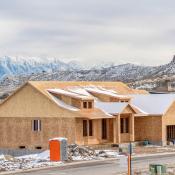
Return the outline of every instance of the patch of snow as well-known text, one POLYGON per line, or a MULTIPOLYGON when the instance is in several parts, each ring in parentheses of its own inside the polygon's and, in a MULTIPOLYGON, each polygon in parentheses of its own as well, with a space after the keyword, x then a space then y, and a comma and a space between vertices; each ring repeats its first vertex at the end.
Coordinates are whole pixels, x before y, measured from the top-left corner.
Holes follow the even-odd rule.
POLYGON ((93 156, 89 157, 77 156, 72 156, 72 160, 76 161, 87 160, 92 160, 96 158, 93 156))
POLYGON ((59 106, 65 109, 67 109, 73 111, 79 111, 79 109, 70 105, 67 104, 61 100, 54 96, 49 93, 48 93, 51 97, 58 105, 59 106))
POLYGON ((49 150, 46 150, 46 151, 36 154, 27 155, 18 157, 14 157, 9 155, 0 155, 0 170, 3 171, 12 171, 22 169, 28 169, 37 168, 41 167, 54 166, 62 164, 62 162, 51 162, 49 156, 50 158, 50 155, 49 150))
POLYGON ((95 151, 98 156, 100 157, 113 158, 118 158, 116 157, 120 156, 118 152, 115 150, 102 150, 104 151, 100 150, 97 150, 95 151))
POLYGON ((74 93, 61 89, 55 88, 57 89, 47 89, 47 91, 52 93, 61 94, 68 96, 74 97, 77 98, 88 99, 90 98, 84 95, 81 95, 74 93))
POLYGON ((123 95, 118 95, 116 91, 114 94, 114 91, 109 90, 102 88, 104 89, 99 88, 96 86, 88 86, 90 87, 85 87, 86 90, 91 93, 95 93, 107 95, 114 97, 122 97, 120 98, 128 97, 123 95))
POLYGON ((68 88, 68 91, 81 95, 88 96, 92 97, 93 96, 84 89, 79 87, 74 87, 76 88, 68 88))

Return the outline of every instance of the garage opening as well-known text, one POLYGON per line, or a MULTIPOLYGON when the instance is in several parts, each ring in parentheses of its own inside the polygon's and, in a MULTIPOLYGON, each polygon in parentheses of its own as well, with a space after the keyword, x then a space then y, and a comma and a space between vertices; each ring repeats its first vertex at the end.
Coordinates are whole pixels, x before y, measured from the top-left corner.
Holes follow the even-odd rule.
POLYGON ((175 139, 175 125, 168 125, 167 128, 167 139, 168 141, 174 139, 175 139))

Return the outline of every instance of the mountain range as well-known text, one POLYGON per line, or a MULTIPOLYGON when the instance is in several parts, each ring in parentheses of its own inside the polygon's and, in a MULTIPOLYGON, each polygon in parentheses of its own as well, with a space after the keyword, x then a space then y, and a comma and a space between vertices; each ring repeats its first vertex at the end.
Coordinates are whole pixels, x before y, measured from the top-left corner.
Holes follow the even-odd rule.
POLYGON ((166 64, 158 66, 147 66, 132 64, 130 63, 118 65, 112 64, 114 63, 95 65, 97 66, 86 67, 78 62, 73 61, 66 63, 62 61, 55 59, 46 59, 43 61, 40 59, 16 59, 9 57, 4 57, 0 59, 0 91, 4 91, 5 88, 8 92, 9 91, 13 90, 20 85, 29 80, 48 80, 73 81, 77 80, 82 81, 122 81, 126 83, 130 83, 132 85, 136 88, 140 88, 133 85, 136 81, 139 86, 139 82, 145 80, 153 80, 157 78, 170 77, 174 77, 175 73, 175 56, 172 61, 166 64))

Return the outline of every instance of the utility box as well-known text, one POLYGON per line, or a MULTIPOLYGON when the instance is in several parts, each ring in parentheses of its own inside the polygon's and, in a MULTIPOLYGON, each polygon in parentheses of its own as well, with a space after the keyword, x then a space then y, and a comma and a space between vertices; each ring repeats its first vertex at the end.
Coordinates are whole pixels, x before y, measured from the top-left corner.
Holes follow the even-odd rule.
POLYGON ((66 161, 68 159, 67 150, 67 138, 57 137, 59 138, 54 138, 49 140, 50 156, 50 160, 53 161, 66 161))
POLYGON ((166 173, 166 166, 165 165, 155 164, 150 164, 149 168, 150 170, 151 175, 165 175, 166 173))

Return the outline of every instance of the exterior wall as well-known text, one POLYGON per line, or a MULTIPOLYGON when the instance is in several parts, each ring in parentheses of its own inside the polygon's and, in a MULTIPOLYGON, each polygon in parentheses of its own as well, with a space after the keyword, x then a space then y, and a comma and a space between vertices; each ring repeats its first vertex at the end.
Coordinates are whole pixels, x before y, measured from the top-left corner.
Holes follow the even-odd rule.
POLYGON ((156 116, 146 116, 144 117, 135 117, 135 140, 138 141, 148 140, 153 143, 157 144, 161 144, 162 142, 162 117, 156 116))
POLYGON ((94 93, 90 92, 90 94, 91 94, 99 99, 99 100, 107 102, 110 102, 110 96, 97 93, 94 93))
POLYGON ((9 119, 9 118, 0 117, 0 148, 12 148, 16 149, 20 146, 26 146, 27 149, 35 149, 36 146, 40 146, 44 149, 48 149, 48 143, 49 139, 56 137, 64 137, 68 138, 68 143, 75 143, 75 119, 73 118, 30 118, 26 117, 20 118, 16 118, 14 117, 9 119), (35 119, 40 119, 41 121, 41 131, 32 131, 32 120, 34 120, 35 119))
POLYGON ((71 103, 74 107, 81 108, 81 101, 76 99, 73 99, 72 97, 71 103))
POLYGON ((66 96, 62 95, 61 96, 61 100, 67 104, 71 105, 72 102, 71 97, 66 96))
POLYGON ((170 107, 166 113, 162 118, 162 131, 163 143, 166 144, 168 143, 166 143, 167 141, 167 135, 166 126, 169 125, 175 125, 175 101, 170 107))
POLYGON ((76 117, 76 113, 62 108, 60 107, 54 102, 48 98, 40 92, 34 88, 29 84, 27 84, 3 103, 0 106, 0 117, 64 117, 62 118, 71 117, 76 117))
POLYGON ((102 140, 102 119, 96 119, 92 120, 93 124, 93 136, 83 137, 83 119, 76 119, 76 143, 82 145, 90 145, 110 142, 113 142, 113 124, 112 119, 107 119, 107 140, 102 140))

